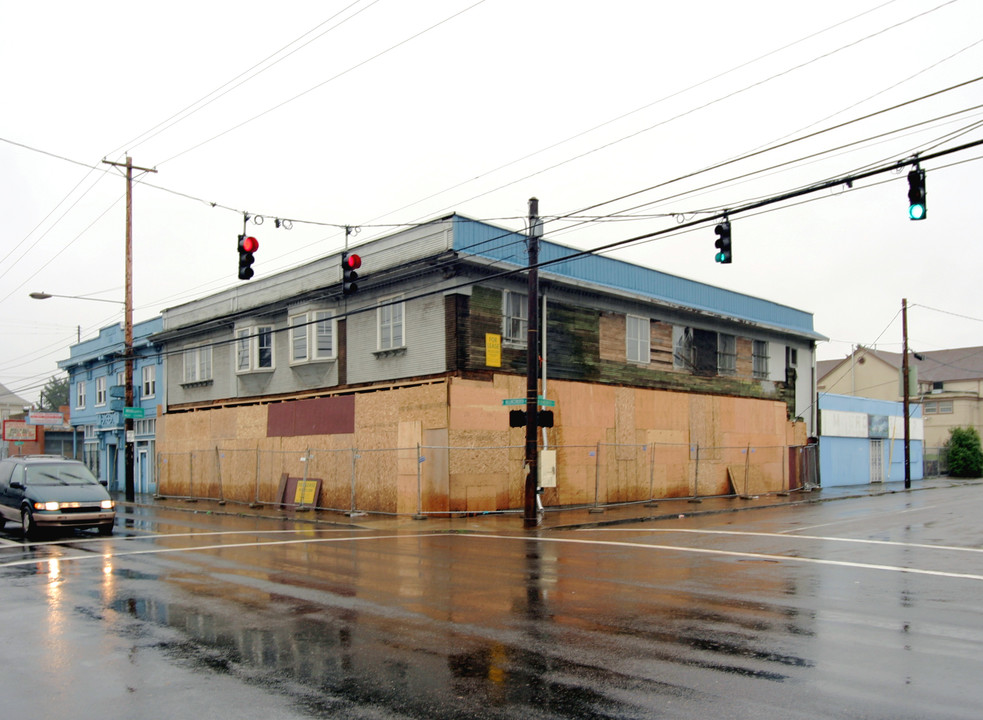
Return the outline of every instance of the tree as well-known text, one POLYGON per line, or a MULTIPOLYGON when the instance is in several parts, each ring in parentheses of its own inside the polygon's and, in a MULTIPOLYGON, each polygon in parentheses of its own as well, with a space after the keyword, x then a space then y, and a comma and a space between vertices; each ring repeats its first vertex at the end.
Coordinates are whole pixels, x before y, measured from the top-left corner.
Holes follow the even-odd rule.
POLYGON ((950 437, 946 444, 948 451, 949 474, 953 477, 976 478, 983 477, 983 450, 979 433, 974 427, 957 427, 950 430, 950 437))
POLYGON ((41 409, 46 410, 57 411, 59 407, 69 405, 69 390, 70 382, 68 376, 61 377, 53 376, 46 383, 40 394, 40 401, 41 409))

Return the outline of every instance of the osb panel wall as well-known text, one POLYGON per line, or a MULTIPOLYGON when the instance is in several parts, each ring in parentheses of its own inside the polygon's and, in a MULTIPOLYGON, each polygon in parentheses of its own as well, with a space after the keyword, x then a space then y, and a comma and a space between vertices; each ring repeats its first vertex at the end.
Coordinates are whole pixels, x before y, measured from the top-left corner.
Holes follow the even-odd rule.
MULTIPOLYGON (((417 484, 423 489, 423 512, 475 512, 524 506, 524 428, 509 428, 507 398, 525 397, 525 379, 517 375, 495 375, 491 381, 454 378, 442 383, 356 394, 355 434, 267 438, 265 405, 219 408, 162 417, 160 492, 166 495, 212 497, 242 501, 274 502, 282 474, 322 479, 319 507, 406 513, 417 511, 417 484), (427 460, 418 467, 416 445, 436 445, 421 451, 427 460)), ((784 402, 550 380, 547 393, 555 402, 556 427, 547 431, 550 445, 558 450, 558 486, 543 493, 546 506, 585 504, 724 493, 729 491, 726 468, 751 468, 776 492, 787 482, 786 439, 804 442, 804 431, 787 423, 784 402)))
POLYGON ((416 505, 416 474, 404 456, 414 457, 424 429, 447 427, 447 384, 442 382, 428 385, 356 394, 355 434, 282 437, 267 437, 268 405, 253 405, 210 409, 164 416, 166 433, 157 437, 161 461, 158 491, 165 495, 207 497, 248 502, 275 502, 281 476, 320 478, 323 483, 317 505, 346 511, 353 505, 352 476, 355 480, 354 504, 356 508, 392 512, 416 505))
MULTIPOLYGON (((754 467, 774 492, 784 488, 784 442, 789 431, 783 402, 691 394, 550 380, 547 394, 558 403, 554 409, 557 427, 548 431, 549 442, 558 449, 558 486, 543 493, 544 505, 569 505, 641 500, 655 498, 729 493, 727 466, 754 467)), ((453 452, 450 467, 450 510, 479 511, 493 494, 498 500, 498 509, 522 507, 524 496, 524 428, 508 429, 508 407, 501 405, 504 398, 524 396, 524 379, 497 375, 494 382, 454 379, 451 386, 450 445, 476 448, 468 453, 453 452)))

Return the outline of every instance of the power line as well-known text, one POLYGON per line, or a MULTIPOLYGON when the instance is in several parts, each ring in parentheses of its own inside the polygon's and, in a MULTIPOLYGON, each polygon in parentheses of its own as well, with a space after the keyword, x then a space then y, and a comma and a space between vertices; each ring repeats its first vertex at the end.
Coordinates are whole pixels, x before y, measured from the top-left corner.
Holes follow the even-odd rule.
POLYGON ((485 2, 487 0, 479 0, 471 5, 410 36, 329 78, 288 99, 281 102, 225 130, 174 155, 158 164, 169 162, 197 149, 285 106, 377 59, 453 20, 485 2))
POLYGON ((205 108, 225 95, 268 70, 315 41, 377 4, 381 0, 373 0, 368 5, 274 61, 251 75, 252 71, 262 66, 295 44, 362 1, 356 0, 347 6, 278 50, 171 116, 112 151, 109 156, 135 143, 137 147, 205 108))
MULTIPOLYGON (((729 99, 779 78, 873 38, 914 21, 953 3, 958 0, 947 0, 942 4, 847 44, 763 79, 698 106, 684 111, 670 118, 662 120, 652 125, 549 166, 468 198, 464 202, 470 202, 581 159, 595 153, 609 148, 657 128, 729 99)), ((439 210, 438 214, 451 210, 449 206, 439 210)), ((752 153, 741 157, 750 157, 752 153)))

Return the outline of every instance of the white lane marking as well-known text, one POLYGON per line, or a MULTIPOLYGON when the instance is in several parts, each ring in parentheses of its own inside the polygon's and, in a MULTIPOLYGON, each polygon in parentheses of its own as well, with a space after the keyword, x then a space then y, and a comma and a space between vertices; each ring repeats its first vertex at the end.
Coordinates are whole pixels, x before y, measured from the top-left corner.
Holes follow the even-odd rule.
POLYGON ((782 532, 784 533, 793 533, 838 525, 869 521, 870 517, 888 515, 892 516, 936 509, 952 505, 957 505, 964 506, 966 501, 961 500, 909 508, 902 510, 895 510, 875 513, 871 513, 860 516, 835 521, 797 528, 793 528, 782 532))
POLYGON ((120 535, 110 536, 72 538, 64 538, 56 540, 27 542, 17 542, 0 538, 0 545, 21 548, 36 546, 65 546, 98 543, 106 544, 114 541, 121 542, 132 542, 142 540, 155 540, 163 538, 197 537, 235 535, 306 534, 314 533, 371 532, 371 528, 318 528, 314 529, 258 530, 228 531, 208 531, 184 533, 162 533, 157 531, 138 529, 131 529, 142 534, 127 536, 120 535))
POLYGON ((640 550, 653 550, 794 563, 823 565, 868 570, 877 570, 918 575, 983 581, 983 575, 967 573, 957 573, 884 565, 767 554, 742 552, 616 541, 586 540, 567 538, 552 538, 479 534, 455 535, 444 533, 427 533, 337 538, 311 538, 291 540, 211 545, 176 548, 163 548, 118 552, 111 555, 95 554, 54 558, 37 558, 0 564, 0 569, 42 563, 54 560, 59 562, 126 557, 130 556, 285 545, 396 539, 415 539, 427 537, 512 540, 543 543, 570 544, 622 547, 640 550))
POLYGON ((552 538, 474 534, 462 537, 522 540, 549 543, 593 544, 605 546, 626 547, 635 549, 658 550, 741 558, 757 559, 771 561, 825 565, 857 569, 876 570, 922 575, 983 581, 983 575, 967 573, 956 573, 896 566, 778 555, 662 545, 655 545, 644 543, 632 543, 620 541, 586 540, 567 538, 552 538))
MULTIPOLYGON (((56 561, 60 563, 81 560, 120 558, 130 556, 228 549, 336 542, 377 540, 384 539, 408 539, 422 537, 444 537, 443 532, 417 535, 391 535, 333 538, 311 538, 244 543, 223 544, 170 548, 155 548, 140 550, 56 557, 36 558, 0 563, 0 569, 56 561)), ((161 539, 174 536, 162 536, 161 539)))
POLYGON ((864 544, 953 551, 983 553, 983 548, 974 547, 939 545, 878 540, 806 535, 791 535, 783 533, 768 533, 762 532, 669 528, 588 528, 577 531, 584 532, 682 533, 697 534, 739 536, 775 538, 794 538, 810 540, 864 544))

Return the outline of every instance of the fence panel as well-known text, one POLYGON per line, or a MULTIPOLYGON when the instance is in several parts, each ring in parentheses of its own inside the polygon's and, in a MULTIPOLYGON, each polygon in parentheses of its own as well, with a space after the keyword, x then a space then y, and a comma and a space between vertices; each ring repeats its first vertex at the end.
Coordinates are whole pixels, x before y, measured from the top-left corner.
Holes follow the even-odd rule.
MULTIPOLYGON (((159 493, 163 496, 293 507, 301 494, 289 497, 301 480, 320 480, 319 491, 315 497, 304 496, 303 504, 335 512, 420 515, 520 510, 525 503, 525 446, 464 447, 422 446, 409 448, 308 448, 289 451, 213 447, 189 452, 158 453, 159 493)), ((631 444, 599 443, 592 445, 551 446, 557 453, 557 487, 546 489, 540 499, 547 508, 614 505, 670 498, 694 498, 725 495, 753 495, 792 490, 815 483, 818 464, 815 445, 799 448, 743 446, 704 447, 697 444, 631 444)))

